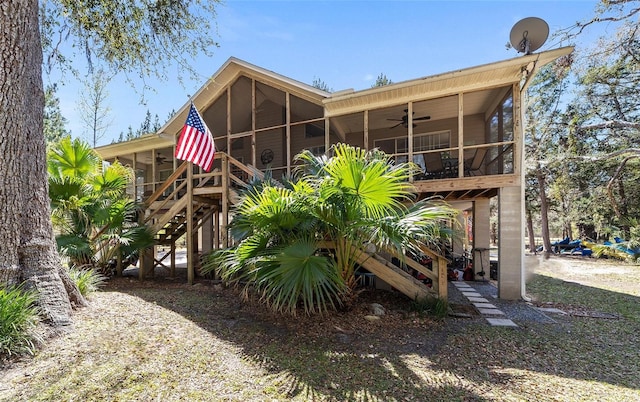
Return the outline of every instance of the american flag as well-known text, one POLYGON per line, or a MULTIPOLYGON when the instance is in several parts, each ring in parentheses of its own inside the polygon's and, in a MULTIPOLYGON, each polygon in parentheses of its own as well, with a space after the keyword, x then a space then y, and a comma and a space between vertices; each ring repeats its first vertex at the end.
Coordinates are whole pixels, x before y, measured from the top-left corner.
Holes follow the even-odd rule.
POLYGON ((175 155, 178 159, 190 161, 198 165, 208 172, 212 168, 215 152, 215 147, 212 135, 192 102, 187 119, 180 135, 176 149, 175 155))

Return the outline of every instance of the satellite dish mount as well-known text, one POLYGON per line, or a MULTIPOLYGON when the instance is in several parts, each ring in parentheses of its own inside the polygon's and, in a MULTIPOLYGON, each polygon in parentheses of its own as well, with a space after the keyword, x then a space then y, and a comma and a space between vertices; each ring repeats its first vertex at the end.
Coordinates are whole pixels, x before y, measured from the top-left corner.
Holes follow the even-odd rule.
POLYGON ((541 47, 547 39, 549 34, 549 28, 547 23, 542 19, 535 17, 528 17, 517 22, 510 31, 510 45, 520 53, 524 53, 526 55, 530 54, 541 47))

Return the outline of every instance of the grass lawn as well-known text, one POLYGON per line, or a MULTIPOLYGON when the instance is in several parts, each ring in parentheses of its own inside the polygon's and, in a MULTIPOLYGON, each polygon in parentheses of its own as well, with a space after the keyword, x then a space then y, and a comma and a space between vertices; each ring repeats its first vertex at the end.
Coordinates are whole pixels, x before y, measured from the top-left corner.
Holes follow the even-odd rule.
POLYGON ((101 291, 92 296, 91 306, 77 312, 74 326, 68 332, 50 340, 35 357, 0 363, 0 400, 90 401, 94 400, 131 401, 449 401, 640 401, 640 303, 640 267, 589 260, 556 258, 539 266, 526 287, 535 304, 563 309, 568 315, 553 315, 554 324, 518 322, 518 329, 489 327, 482 318, 448 318, 441 322, 408 313, 409 303, 401 297, 384 292, 363 292, 360 303, 352 310, 327 317, 279 317, 256 303, 242 303, 234 291, 204 280, 192 287, 165 279, 141 282, 127 278, 114 279, 101 291), (382 320, 373 323, 364 319, 370 302, 378 302, 389 310, 382 320), (622 269, 631 274, 617 275, 622 269))

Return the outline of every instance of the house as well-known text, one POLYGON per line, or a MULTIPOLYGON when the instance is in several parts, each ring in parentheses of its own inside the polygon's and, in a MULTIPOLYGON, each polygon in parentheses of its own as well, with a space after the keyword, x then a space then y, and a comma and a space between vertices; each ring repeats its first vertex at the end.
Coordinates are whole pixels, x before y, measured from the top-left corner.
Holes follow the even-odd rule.
MULTIPOLYGON (((236 188, 270 167, 277 178, 292 171, 295 155, 305 148, 319 155, 339 141, 370 149, 377 147, 392 155, 398 161, 413 160, 424 172, 412 179, 420 197, 440 196, 462 212, 460 219, 467 234, 465 240, 451 245, 453 256, 470 249, 477 280, 489 272, 490 221, 490 198, 498 197, 498 294, 501 299, 520 299, 524 294, 524 265, 523 97, 528 84, 541 67, 573 51, 570 46, 488 64, 359 91, 347 90, 329 93, 235 58, 229 59, 191 99, 213 134, 217 151, 213 172, 206 173, 173 157, 176 139, 182 129, 190 106, 188 102, 156 133, 125 142, 99 147, 96 151, 107 161, 117 160, 134 168, 136 179, 130 190, 131 195, 146 205, 146 219, 157 233, 158 242, 173 251, 160 258, 156 251, 143 254, 141 276, 152 273, 155 266, 169 264, 164 259, 171 258, 171 267, 175 266, 175 241, 186 233, 189 282, 193 281, 198 262, 198 253, 229 245, 227 226, 236 188)), ((416 281, 378 257, 370 259, 366 269, 413 298, 422 291, 416 281)), ((446 261, 440 256, 427 250, 434 260, 434 266, 426 274, 431 277, 440 296, 446 297, 446 261)))

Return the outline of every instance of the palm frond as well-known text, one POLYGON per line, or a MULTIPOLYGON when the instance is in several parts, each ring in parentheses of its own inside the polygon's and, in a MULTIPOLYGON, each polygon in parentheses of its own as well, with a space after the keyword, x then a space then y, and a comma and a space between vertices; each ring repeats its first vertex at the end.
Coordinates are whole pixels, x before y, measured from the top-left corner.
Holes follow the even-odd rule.
POLYGON ((47 158, 49 175, 56 177, 87 177, 96 173, 100 166, 100 159, 89 144, 79 139, 72 140, 70 137, 66 137, 49 148, 47 158))
POLYGON ((344 282, 337 272, 334 260, 325 256, 316 254, 317 248, 315 242, 307 239, 301 239, 285 248, 271 260, 265 260, 263 264, 256 264, 256 282, 261 290, 264 298, 275 310, 288 313, 295 314, 297 308, 300 303, 305 313, 310 314, 335 309, 340 302, 340 296, 346 289, 344 282))

